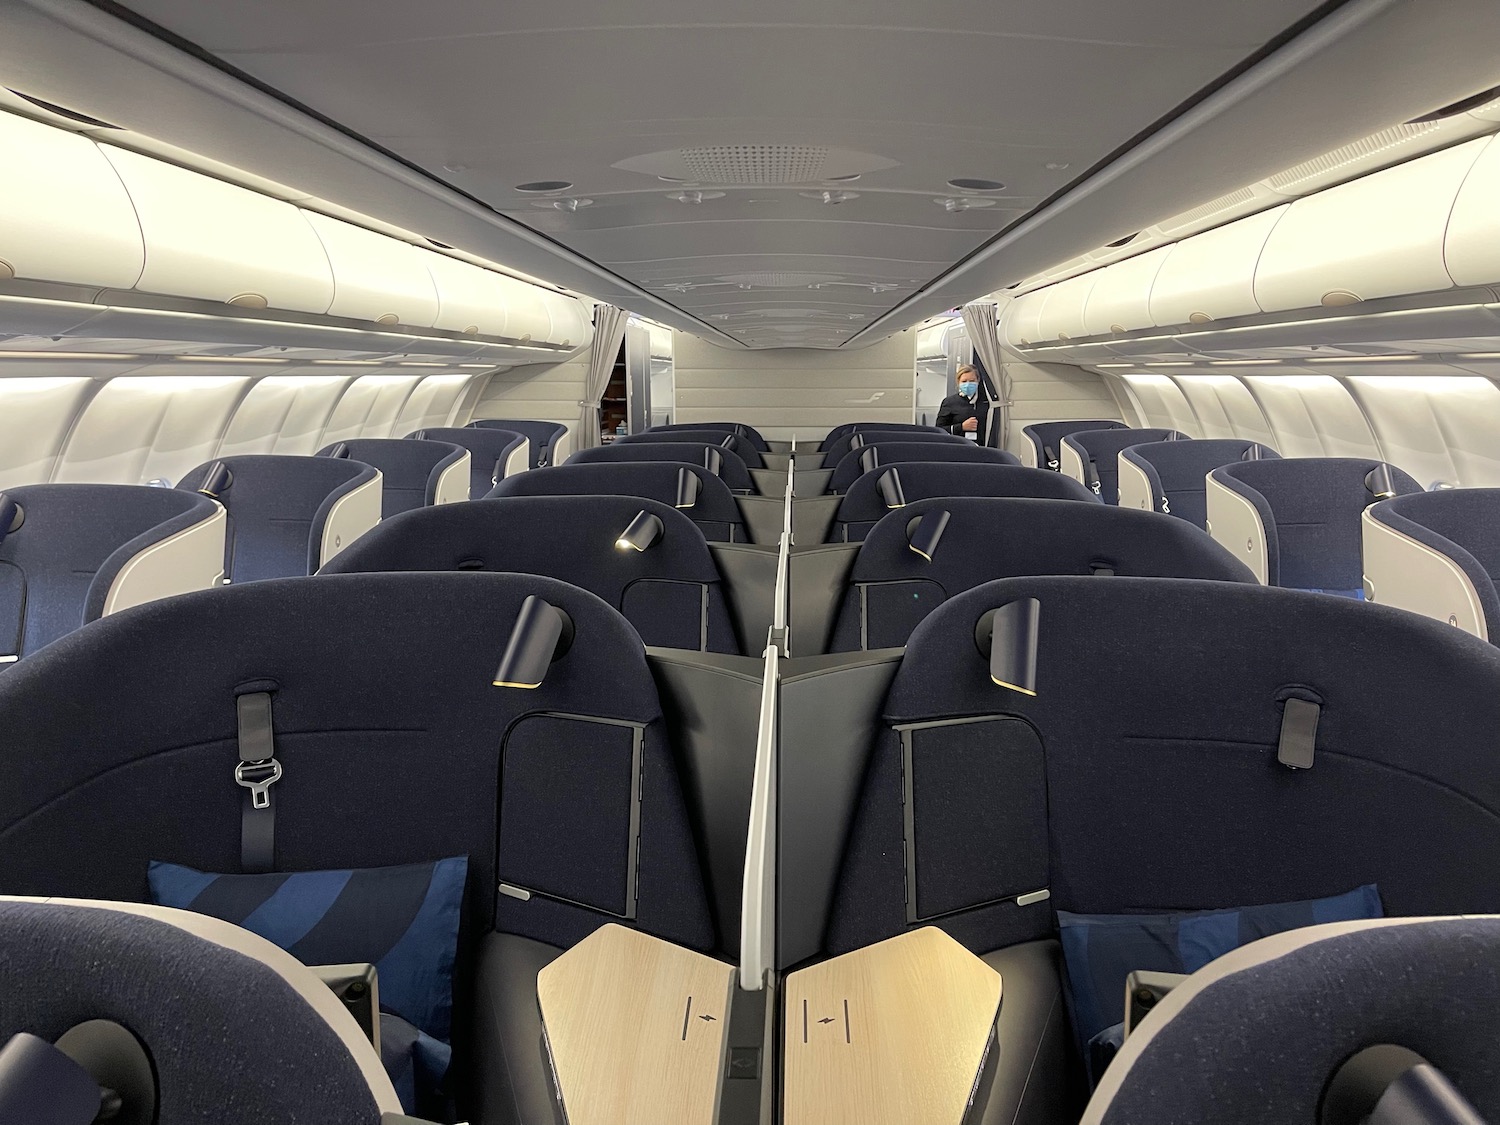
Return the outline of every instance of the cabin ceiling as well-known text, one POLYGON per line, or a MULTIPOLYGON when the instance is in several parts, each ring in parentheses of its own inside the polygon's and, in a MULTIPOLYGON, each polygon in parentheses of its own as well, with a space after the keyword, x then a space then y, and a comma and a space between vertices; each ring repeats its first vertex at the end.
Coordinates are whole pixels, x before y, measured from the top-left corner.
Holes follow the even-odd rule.
POLYGON ((676 0, 557 3, 553 0, 364 0, 262 0, 238 5, 185 0, 130 0, 127 7, 260 81, 749 346, 838 345, 963 259, 1118 147, 1209 85, 1318 6, 1317 0, 1216 4, 1209 19, 1202 0, 841 0, 773 0, 711 5, 676 0), (993 191, 953 188, 949 179, 1001 182, 993 191), (516 185, 552 181, 572 185, 554 192, 523 192, 516 185))

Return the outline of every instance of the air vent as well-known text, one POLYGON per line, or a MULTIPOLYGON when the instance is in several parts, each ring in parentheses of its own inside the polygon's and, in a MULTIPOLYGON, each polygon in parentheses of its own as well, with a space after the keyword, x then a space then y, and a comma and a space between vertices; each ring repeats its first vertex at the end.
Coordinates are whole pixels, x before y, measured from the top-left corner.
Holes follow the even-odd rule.
POLYGON ((1267 185, 1278 192, 1295 194, 1298 188, 1315 180, 1323 180, 1338 173, 1342 169, 1361 164, 1371 158, 1410 146, 1440 127, 1435 121, 1394 126, 1279 173, 1266 181, 1267 185))
POLYGON ((1450 104, 1421 117, 1412 120, 1408 125, 1417 125, 1435 122, 1487 107, 1489 103, 1500 100, 1500 86, 1496 86, 1450 104))
POLYGON ((789 145, 728 145, 687 148, 680 150, 681 159, 696 181, 718 183, 771 184, 798 183, 822 179, 828 150, 825 146, 789 145))
POLYGON ((1180 214, 1161 225, 1162 233, 1170 235, 1219 213, 1239 206, 1254 199, 1254 192, 1252 188, 1246 187, 1220 197, 1191 210, 1180 214))
POLYGON ((1112 242, 1106 244, 1106 248, 1120 248, 1129 244, 1139 237, 1142 232, 1138 231, 1112 242))
POLYGON ((86 115, 12 89, 9 91, 24 100, 48 112, 83 125, 119 131, 120 126, 86 115))
POLYGON ((451 250, 455 249, 454 245, 429 237, 425 238, 429 244, 435 247, 446 250, 451 250))

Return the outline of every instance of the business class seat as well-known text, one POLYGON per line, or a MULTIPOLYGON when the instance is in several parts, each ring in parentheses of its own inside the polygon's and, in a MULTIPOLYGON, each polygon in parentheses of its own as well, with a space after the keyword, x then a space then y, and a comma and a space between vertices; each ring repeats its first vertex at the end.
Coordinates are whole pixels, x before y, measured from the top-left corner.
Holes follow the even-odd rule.
POLYGON ((1362 516, 1362 549, 1365 590, 1369 600, 1424 614, 1496 643, 1500 641, 1500 592, 1495 581, 1500 574, 1500 488, 1465 488, 1404 495, 1369 505, 1362 516))
POLYGON ((898 433, 902 432, 939 433, 947 432, 931 425, 911 423, 853 422, 839 425, 830 429, 821 441, 818 447, 819 452, 827 452, 840 440, 855 432, 865 432, 898 433))
MULTIPOLYGON (((1495 912, 1500 906, 1500 821, 1491 812, 1500 800, 1500 651, 1456 629, 1400 611, 1298 592, 1198 580, 1070 577, 1008 578, 949 599, 914 630, 884 697, 857 799, 831 789, 821 797, 841 866, 824 934, 823 955, 842 954, 924 926, 938 926, 1002 974, 997 1071, 979 1090, 982 1120, 1077 1121, 1067 1106, 1037 1116, 1038 1103, 1081 1083, 1067 1078, 1079 1011, 1124 1003, 1124 977, 1154 951, 1201 960, 1262 933, 1330 918, 1495 912), (1066 1017, 1059 954, 1069 948, 1066 1017), (1123 939, 1113 947, 1092 939, 1106 927, 1123 939)), ((1194 1066, 1185 1065, 1178 1083, 1224 1092, 1194 1066)), ((1129 1121, 1201 1124, 1227 1117, 1130 1117, 1129 1121)), ((1233 1121, 1268 1120, 1258 1094, 1233 1121)), ((1439 1014, 1457 1000, 1439 991, 1424 1010, 1439 1014)), ((782 764, 814 747, 789 743, 783 732, 782 764)), ((803 854, 802 877, 816 885, 817 866, 803 854)), ((863 729, 863 715, 841 716, 846 728, 863 729)))
POLYGON ((1170 429, 1117 427, 1109 429, 1076 431, 1061 438, 1060 471, 1087 485, 1107 504, 1118 504, 1119 453, 1132 445, 1189 439, 1189 435, 1170 429))
POLYGON ((1083 501, 1098 504, 1100 498, 1080 483, 1062 475, 1009 464, 985 462, 916 462, 896 464, 883 472, 871 472, 858 477, 843 496, 827 538, 829 542, 858 542, 896 506, 932 497, 1001 496, 1083 501))
POLYGON ((917 501, 889 514, 865 537, 853 565, 834 627, 831 651, 857 651, 905 645, 915 627, 949 598, 990 581, 1024 575, 1072 575, 1160 577, 1254 583, 1254 576, 1221 546, 1185 524, 1155 514, 1064 500, 951 496, 917 501))
POLYGON ((331 990, 305 966, 263 938, 218 919, 171 909, 115 902, 68 899, 39 902, 0 897, 0 1045, 15 1053, 0 1053, 0 1113, 15 1121, 16 1101, 31 1094, 29 1121, 89 1123, 100 1110, 101 1086, 112 1090, 120 1105, 108 1119, 171 1125, 227 1120, 355 1125, 393 1125, 402 1108, 371 1042, 331 990), (105 1037, 91 1021, 109 1021, 114 1038, 105 1037), (59 1052, 19 1038, 33 1036, 49 1045, 61 1040, 59 1052), (62 1058, 61 1072, 41 1068, 46 1057, 55 1067, 62 1058), (81 1109, 69 1117, 76 1096, 81 1109))
POLYGON ((825 449, 820 450, 823 457, 821 468, 834 469, 852 451, 878 444, 891 443, 916 443, 973 444, 965 438, 934 427, 914 427, 910 428, 850 431, 828 442, 825 449))
POLYGON ((769 452, 769 444, 757 429, 742 423, 732 422, 695 422, 657 425, 649 428, 647 432, 667 433, 682 431, 727 430, 746 440, 760 453, 769 452))
POLYGON ((1280 456, 1273 448, 1237 438, 1159 442, 1131 446, 1119 453, 1118 506, 1171 514, 1206 529, 1205 476, 1215 468, 1245 460, 1276 459, 1280 456))
POLYGON ((470 455, 467 499, 484 498, 499 480, 526 471, 527 446, 524 436, 512 431, 489 428, 471 428, 442 427, 419 430, 407 435, 407 439, 448 443, 468 450, 470 455))
POLYGON ((330 563, 321 574, 424 571, 504 572, 547 575, 591 591, 630 621, 647 645, 729 653, 741 653, 723 589, 721 576, 703 535, 685 514, 653 500, 624 496, 511 496, 445 508, 430 508, 387 520, 330 563))
POLYGON ((548 495, 599 495, 644 497, 670 505, 686 514, 711 542, 750 542, 750 538, 733 494, 722 480, 701 466, 669 462, 620 462, 555 466, 503 480, 488 494, 492 497, 548 495))
POLYGON ((828 493, 845 494, 859 477, 878 468, 909 462, 948 462, 985 463, 1018 466, 1019 462, 1015 455, 1003 450, 981 446, 961 439, 910 442, 902 441, 882 441, 854 449, 842 457, 829 480, 828 493))
POLYGON ((177 483, 177 489, 202 493, 224 505, 228 518, 222 568, 227 582, 240 583, 311 574, 379 521, 382 504, 382 477, 376 468, 345 458, 279 455, 246 455, 222 458, 193 468, 177 483))
POLYGON ((748 437, 735 432, 709 428, 698 430, 691 429, 666 431, 653 429, 617 438, 613 444, 621 445, 693 442, 717 445, 739 456, 750 469, 766 468, 762 454, 748 437))
POLYGON ((567 426, 549 421, 517 419, 483 419, 470 422, 466 428, 503 430, 519 434, 527 439, 528 444, 525 463, 516 467, 513 471, 519 471, 524 468, 535 468, 561 464, 573 450, 572 436, 567 426))
POLYGON ((1494 1121, 1500 1113, 1500 1027, 1494 1002, 1500 958, 1500 917, 1346 921, 1262 939, 1211 964, 1176 986, 1131 1035, 1096 1091, 1082 1125, 1257 1125, 1269 1121, 1355 1125, 1360 1121, 1461 1122, 1494 1121))
POLYGON ((1358 458, 1289 458, 1236 463, 1213 470, 1207 479, 1206 506, 1210 533, 1246 564, 1267 585, 1318 591, 1359 599, 1364 597, 1361 549, 1361 520, 1364 509, 1378 500, 1422 491, 1417 482, 1402 470, 1380 461, 1358 458))
POLYGON ((567 460, 569 465, 630 461, 663 462, 685 462, 706 468, 722 479, 732 492, 756 494, 753 478, 744 460, 731 450, 716 443, 684 441, 656 443, 615 443, 577 451, 567 460))
POLYGON ((367 947, 415 957, 404 977, 384 976, 381 1003, 395 1004, 396 984, 422 989, 430 1016, 452 1026, 458 1111, 479 1125, 533 1125, 556 1112, 537 1003, 537 971, 607 922, 635 929, 697 951, 721 949, 652 675, 638 634, 618 613, 588 592, 538 575, 425 573, 342 575, 235 586, 150 604, 79 630, 0 678, 0 864, 9 893, 143 901, 152 861, 174 864, 172 887, 198 910, 276 929, 295 955, 316 946, 322 963, 375 962, 367 947), (296 880, 316 928, 299 913, 276 920, 264 880, 296 880), (448 891, 435 906, 439 873, 461 875, 462 905, 448 891), (452 970, 451 1012, 437 981, 452 970), (270 871, 260 883, 231 876, 270 871))
POLYGON ((1022 456, 1023 465, 1061 472, 1061 442, 1064 437, 1072 433, 1090 430, 1125 428, 1124 423, 1110 420, 1071 420, 1036 423, 1024 427, 1022 432, 1026 440, 1022 456))
POLYGON ((225 518, 221 508, 206 498, 167 489, 128 485, 44 484, 16 487, 0 493, 0 672, 47 644, 90 621, 149 600, 217 586, 223 574, 225 518))
POLYGON ((467 449, 443 440, 381 439, 353 439, 333 444, 318 451, 318 456, 343 456, 378 469, 382 478, 382 518, 425 506, 451 503, 469 499, 471 455, 467 449))

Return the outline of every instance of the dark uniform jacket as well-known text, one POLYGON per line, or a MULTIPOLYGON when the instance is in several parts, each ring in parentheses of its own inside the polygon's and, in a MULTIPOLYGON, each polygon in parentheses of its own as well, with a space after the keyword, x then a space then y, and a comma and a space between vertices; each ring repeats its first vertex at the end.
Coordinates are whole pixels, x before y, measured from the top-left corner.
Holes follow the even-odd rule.
POLYGON ((983 442, 989 410, 989 403, 980 395, 973 402, 959 392, 944 399, 934 424, 962 437, 965 432, 961 424, 970 417, 976 417, 978 421, 975 440, 983 442))

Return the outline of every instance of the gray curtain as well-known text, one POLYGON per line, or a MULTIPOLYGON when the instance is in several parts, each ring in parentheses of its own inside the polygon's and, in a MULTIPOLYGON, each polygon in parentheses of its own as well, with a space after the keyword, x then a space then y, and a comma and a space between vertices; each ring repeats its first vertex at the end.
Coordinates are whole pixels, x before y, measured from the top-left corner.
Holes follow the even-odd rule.
POLYGON ((984 445, 1006 448, 1009 439, 1011 386, 1005 370, 999 341, 997 305, 987 302, 977 302, 963 305, 962 315, 969 339, 992 384, 981 387, 990 405, 988 432, 984 437, 984 445))
POLYGON ((617 307, 603 303, 596 305, 594 334, 584 392, 585 398, 579 402, 580 410, 579 422, 574 449, 582 449, 600 446, 601 414, 601 401, 607 387, 622 344, 629 313, 617 307))

